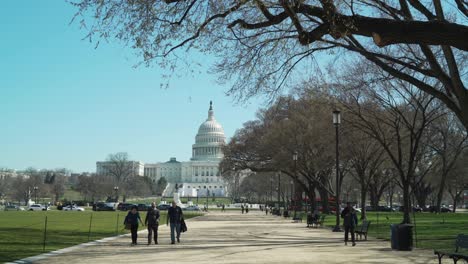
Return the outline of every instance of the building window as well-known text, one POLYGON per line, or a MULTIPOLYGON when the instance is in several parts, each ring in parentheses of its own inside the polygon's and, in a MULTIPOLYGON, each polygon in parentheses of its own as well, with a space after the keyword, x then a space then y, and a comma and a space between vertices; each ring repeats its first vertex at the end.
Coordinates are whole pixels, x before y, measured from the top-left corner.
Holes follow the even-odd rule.
POLYGON ((204 186, 204 189, 206 189, 206 186, 204 186))

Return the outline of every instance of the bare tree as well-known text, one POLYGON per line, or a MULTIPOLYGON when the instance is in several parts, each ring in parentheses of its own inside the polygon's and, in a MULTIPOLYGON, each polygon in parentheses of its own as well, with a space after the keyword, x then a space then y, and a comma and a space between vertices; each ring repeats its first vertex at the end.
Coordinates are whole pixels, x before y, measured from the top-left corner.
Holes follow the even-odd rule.
POLYGON ((120 152, 113 154, 109 154, 109 155, 107 159, 108 164, 106 167, 107 174, 112 176, 116 179, 117 183, 121 183, 127 181, 127 180, 133 173, 133 168, 129 159, 128 153, 124 152, 120 152))
MULTIPOLYGON (((466 24, 468 5, 462 0, 451 2, 436 0, 430 1, 408 0, 393 1, 375 0, 371 1, 359 0, 323 0, 319 1, 305 0, 282 1, 250 0, 215 1, 177 0, 153 1, 119 1, 81 0, 74 4, 77 8, 76 17, 82 16, 81 24, 87 26, 89 40, 95 37, 106 40, 117 39, 135 49, 147 64, 155 62, 174 70, 183 65, 184 52, 190 49, 213 54, 219 59, 213 68, 221 77, 221 81, 236 79, 229 92, 240 97, 248 97, 262 92, 274 97, 281 88, 293 83, 296 76, 304 74, 304 65, 309 65, 317 54, 348 51, 361 56, 379 67, 388 74, 418 88, 443 102, 460 120, 468 129, 468 98, 465 78, 468 46, 468 28, 466 24)), ((188 67, 191 71, 195 63, 188 62, 188 67)))
POLYGON ((443 195, 446 189, 446 182, 449 174, 454 167, 464 149, 468 146, 467 141, 468 135, 459 122, 453 115, 448 113, 430 126, 431 132, 431 137, 429 143, 429 145, 436 158, 434 162, 437 166, 436 173, 440 176, 439 180, 435 183, 437 187, 437 200, 436 207, 439 213, 440 212, 443 195))
POLYGON ((64 195, 65 191, 65 183, 66 181, 65 176, 58 174, 56 175, 54 175, 54 179, 51 184, 51 191, 54 195, 54 201, 57 202, 59 201, 60 197, 64 195))
POLYGON ((468 152, 465 150, 461 158, 457 160, 455 166, 450 171, 448 175, 446 184, 447 186, 447 191, 452 199, 453 205, 453 211, 454 213, 459 202, 462 202, 463 196, 464 191, 468 188, 468 166, 466 162, 468 158, 468 152))
POLYGON ((421 160, 421 148, 422 140, 426 136, 428 126, 441 116, 438 105, 434 103, 434 98, 399 80, 386 79, 385 74, 377 75, 375 69, 358 66, 354 70, 348 70, 343 87, 347 87, 344 93, 343 106, 347 110, 346 113, 354 117, 351 125, 372 137, 381 144, 392 163, 399 177, 399 183, 403 193, 404 218, 402 223, 410 223, 410 218, 409 214, 411 210, 410 191, 411 184, 415 179, 416 170, 421 160))
POLYGON ((352 177, 358 182, 360 189, 360 197, 361 219, 366 219, 366 206, 367 194, 372 188, 376 188, 376 185, 382 185, 379 180, 383 178, 378 176, 378 174, 382 174, 378 171, 382 169, 382 164, 385 160, 384 151, 380 144, 366 134, 358 130, 354 130, 350 135, 351 137, 346 139, 354 145, 347 150, 351 152, 351 166, 353 170, 352 177))

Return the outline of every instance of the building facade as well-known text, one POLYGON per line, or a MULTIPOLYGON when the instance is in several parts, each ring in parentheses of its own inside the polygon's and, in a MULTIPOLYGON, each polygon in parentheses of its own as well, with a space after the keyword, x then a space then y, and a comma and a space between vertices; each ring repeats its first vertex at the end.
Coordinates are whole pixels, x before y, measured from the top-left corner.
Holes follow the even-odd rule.
POLYGON ((175 190, 179 192, 180 196, 188 197, 205 196, 227 196, 225 182, 221 179, 221 172, 219 168, 219 164, 223 157, 222 147, 225 145, 226 138, 222 127, 215 119, 212 103, 211 101, 208 113, 208 117, 199 127, 198 132, 195 137, 195 144, 192 145, 192 157, 190 161, 180 162, 173 158, 166 162, 154 163, 148 163, 144 165, 144 174, 155 182, 164 177, 169 183, 163 194, 165 196, 171 196, 175 190))

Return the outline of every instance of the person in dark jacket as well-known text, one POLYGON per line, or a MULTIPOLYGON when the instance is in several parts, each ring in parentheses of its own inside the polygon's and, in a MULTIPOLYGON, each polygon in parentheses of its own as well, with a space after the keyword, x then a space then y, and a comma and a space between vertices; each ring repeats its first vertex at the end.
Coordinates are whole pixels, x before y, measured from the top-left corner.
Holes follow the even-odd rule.
POLYGON ((244 213, 244 207, 245 206, 241 205, 241 211, 243 215, 244 213))
POLYGON ((167 220, 166 224, 168 225, 170 222, 171 240, 171 244, 175 244, 175 232, 177 236, 177 242, 180 243, 181 221, 182 223, 183 216, 182 209, 178 206, 177 205, 175 201, 172 202, 172 208, 171 206, 168 210, 167 220))
POLYGON ((154 243, 158 245, 158 229, 160 216, 160 212, 159 211, 156 207, 155 203, 153 202, 147 212, 145 219, 145 225, 147 226, 148 232, 148 246, 149 244, 150 246, 152 237, 154 238, 154 243))
POLYGON ((144 225, 142 221, 136 206, 132 206, 131 210, 130 210, 125 218, 124 223, 124 225, 130 225, 131 234, 132 242, 131 246, 137 245, 137 235, 139 222, 143 225, 144 225))
POLYGON ((347 245, 348 239, 348 233, 351 232, 352 247, 356 245, 355 240, 355 227, 357 226, 357 222, 358 222, 355 210, 352 208, 351 203, 348 202, 346 208, 342 211, 341 216, 344 220, 343 219, 343 223, 345 230, 345 245, 347 245))

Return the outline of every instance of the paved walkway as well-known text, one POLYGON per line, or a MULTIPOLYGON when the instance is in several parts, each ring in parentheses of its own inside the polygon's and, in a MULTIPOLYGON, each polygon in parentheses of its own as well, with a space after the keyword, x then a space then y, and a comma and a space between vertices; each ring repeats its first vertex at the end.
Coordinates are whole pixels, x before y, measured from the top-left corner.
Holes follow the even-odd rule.
POLYGON ((170 245, 168 230, 167 226, 160 226, 160 245, 145 245, 146 237, 146 231, 139 234, 139 245, 135 247, 130 247, 130 237, 123 237, 93 246, 84 247, 67 253, 41 260, 35 263, 130 263, 186 263, 202 263, 206 264, 217 263, 266 263, 270 264, 279 263, 389 263, 438 263, 430 251, 416 250, 409 252, 390 251, 388 242, 373 240, 358 243, 357 247, 345 246, 342 240, 342 233, 334 233, 327 229, 306 229, 304 223, 297 223, 271 216, 265 216, 259 212, 255 211, 243 216, 238 212, 211 212, 206 215, 187 221, 189 231, 183 234, 180 244, 170 245))

